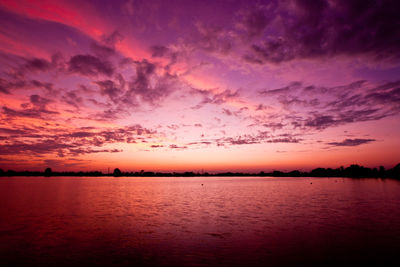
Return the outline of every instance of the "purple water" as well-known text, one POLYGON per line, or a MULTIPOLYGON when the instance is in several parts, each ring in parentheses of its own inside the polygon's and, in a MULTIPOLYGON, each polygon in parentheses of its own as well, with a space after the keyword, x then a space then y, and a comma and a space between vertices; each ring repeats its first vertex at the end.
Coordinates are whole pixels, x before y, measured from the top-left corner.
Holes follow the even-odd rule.
POLYGON ((300 265, 330 266, 357 265, 396 265, 400 248, 400 182, 393 180, 333 178, 289 178, 229 177, 158 178, 64 177, 43 178, 16 177, 0 179, 0 265, 52 266, 90 265, 150 265, 180 266, 193 265, 253 266, 300 265))

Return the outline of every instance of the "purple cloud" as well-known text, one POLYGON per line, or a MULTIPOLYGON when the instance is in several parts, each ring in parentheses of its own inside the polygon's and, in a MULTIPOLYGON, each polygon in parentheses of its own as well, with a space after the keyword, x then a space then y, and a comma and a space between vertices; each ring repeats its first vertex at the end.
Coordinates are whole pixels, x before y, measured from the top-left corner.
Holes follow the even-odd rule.
POLYGON ((365 144, 376 141, 375 139, 346 139, 340 142, 333 142, 327 143, 328 145, 335 146, 358 146, 364 144, 365 144))
POLYGON ((161 148, 165 146, 161 145, 152 145, 149 147, 154 148, 161 148))
POLYGON ((379 85, 374 85, 370 84, 365 81, 357 81, 347 85, 334 87, 320 87, 313 85, 303 85, 299 82, 292 83, 285 87, 276 89, 258 91, 265 98, 277 100, 288 113, 288 114, 270 118, 258 119, 255 115, 253 119, 255 122, 250 125, 265 124, 271 123, 263 121, 272 119, 274 124, 279 119, 289 121, 285 126, 292 125, 296 128, 321 130, 327 128, 357 122, 379 120, 386 117, 396 115, 400 113, 400 81, 386 83, 379 85), (295 116, 293 112, 297 112, 295 116))
POLYGON ((230 100, 240 97, 239 90, 233 91, 228 89, 223 91, 219 93, 214 93, 210 91, 205 90, 193 89, 191 93, 199 95, 203 98, 201 102, 192 108, 193 109, 198 109, 202 107, 206 104, 211 104, 220 105, 225 103, 230 100))
POLYGON ((175 144, 171 144, 170 146, 169 144, 169 148, 174 149, 179 149, 177 150, 182 149, 187 149, 187 146, 179 146, 175 144))
POLYGON ((31 95, 30 98, 30 102, 36 107, 44 110, 49 103, 52 102, 52 101, 46 98, 44 98, 38 95, 31 95))
POLYGON ((150 48, 152 55, 152 57, 163 57, 167 55, 170 51, 170 49, 164 46, 160 45, 153 45, 155 46, 151 46, 150 48))
POLYGON ((106 58, 111 56, 115 54, 115 49, 104 45, 102 45, 96 42, 94 42, 91 44, 91 48, 93 52, 93 53, 99 57, 106 58))
POLYGON ((292 91, 296 90, 301 87, 302 83, 300 82, 295 81, 286 86, 281 88, 264 90, 259 91, 260 94, 263 95, 277 95, 289 93, 292 91))
POLYGON ((123 36, 118 31, 114 31, 112 34, 108 35, 103 35, 100 43, 96 42, 92 42, 91 47, 92 51, 99 57, 105 58, 108 57, 112 56, 116 53, 115 46, 115 45, 123 40, 123 36))
POLYGON ((88 76, 95 76, 102 75, 111 76, 114 72, 114 68, 110 62, 102 60, 97 57, 90 55, 76 55, 72 57, 68 63, 68 67, 71 72, 80 74, 88 76))
POLYGON ((240 21, 238 29, 242 30, 243 29, 248 38, 253 38, 262 35, 265 30, 267 26, 271 21, 272 17, 271 16, 267 16, 265 8, 260 5, 256 5, 253 9, 243 12, 244 13, 240 21))
POLYGON ((27 82, 23 80, 10 81, 0 78, 0 92, 6 94, 10 94, 13 89, 17 89, 26 87, 27 86, 27 82))
POLYGON ((23 67, 25 70, 33 72, 38 71, 47 71, 51 69, 53 65, 52 64, 50 61, 44 59, 38 58, 34 58, 32 59, 28 59, 24 65, 23 67))
POLYGON ((84 101, 83 98, 78 95, 77 92, 73 91, 69 91, 71 92, 66 92, 62 97, 62 101, 63 101, 68 104, 78 109, 82 106, 84 101))
POLYGON ((233 40, 225 29, 219 26, 206 25, 199 23, 195 26, 197 26, 198 35, 193 43, 196 47, 208 52, 214 52, 222 54, 228 54, 232 48, 233 44, 233 40))
POLYGON ((137 124, 120 128, 112 129, 98 129, 90 127, 86 127, 78 128, 73 131, 69 130, 65 133, 66 130, 48 129, 43 133, 41 128, 22 128, 8 129, 0 128, 0 136, 4 135, 8 136, 8 142, 1 144, 2 148, 0 154, 5 155, 10 155, 23 154, 29 151, 33 156, 40 157, 44 155, 54 154, 64 158, 67 155, 76 155, 96 153, 106 152, 115 153, 120 152, 123 150, 103 148, 105 145, 116 143, 134 143, 138 140, 144 141, 153 137, 157 132, 137 124))
POLYGON ((124 103, 130 103, 135 102, 138 97, 143 101, 151 105, 157 105, 163 100, 176 90, 177 77, 166 73, 161 76, 155 73, 156 65, 146 60, 138 62, 134 62, 136 69, 136 76, 132 81, 128 83, 128 89, 124 96, 124 103), (151 80, 155 81, 153 84, 151 80))
POLYGON ((263 64, 267 62, 276 63, 292 60, 296 58, 314 58, 339 55, 352 55, 363 54, 368 55, 377 60, 399 56, 400 49, 398 45, 400 34, 394 26, 398 24, 398 15, 396 11, 400 8, 399 2, 390 0, 384 1, 344 1, 340 0, 330 1, 325 0, 313 1, 296 0, 290 5, 284 1, 279 3, 276 9, 267 12, 266 16, 273 16, 275 21, 274 30, 267 28, 265 37, 251 45, 250 50, 243 58, 249 62, 263 64), (279 23, 278 17, 284 18, 279 23))
POLYGON ((298 138, 293 134, 287 134, 272 135, 268 133, 270 132, 264 131, 260 131, 256 134, 248 134, 240 135, 236 137, 228 137, 220 138, 213 141, 219 146, 222 145, 246 145, 251 144, 272 143, 298 143, 303 140, 298 138))
POLYGON ((44 117, 42 116, 59 114, 59 112, 55 111, 48 110, 43 108, 30 108, 19 110, 12 109, 5 106, 3 106, 2 109, 2 113, 8 117, 10 118, 21 117, 38 118, 42 118, 44 117))
POLYGON ((119 102, 119 99, 124 91, 124 88, 123 88, 125 84, 124 82, 121 84, 117 85, 114 81, 110 80, 103 80, 105 81, 101 81, 95 82, 99 87, 101 91, 101 94, 108 96, 111 100, 115 103, 119 102))

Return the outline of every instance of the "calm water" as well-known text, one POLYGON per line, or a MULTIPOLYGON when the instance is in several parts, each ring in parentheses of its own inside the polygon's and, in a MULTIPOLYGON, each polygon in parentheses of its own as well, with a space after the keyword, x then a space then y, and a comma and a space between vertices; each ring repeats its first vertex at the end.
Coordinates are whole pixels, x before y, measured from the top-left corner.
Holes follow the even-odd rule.
POLYGON ((69 266, 74 264, 99 265, 168 265, 172 266, 191 265, 260 266, 273 265, 386 265, 398 263, 398 255, 400 251, 400 182, 392 180, 366 179, 320 178, 199 177, 191 178, 113 178, 75 177, 41 178, 16 177, 12 178, 0 178, 0 264, 17 265, 40 265, 69 266))

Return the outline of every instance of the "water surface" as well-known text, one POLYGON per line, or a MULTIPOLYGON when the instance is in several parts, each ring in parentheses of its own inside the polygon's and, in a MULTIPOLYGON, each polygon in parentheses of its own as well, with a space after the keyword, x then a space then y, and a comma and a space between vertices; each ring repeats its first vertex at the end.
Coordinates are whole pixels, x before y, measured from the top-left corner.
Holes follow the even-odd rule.
POLYGON ((38 266, 46 265, 69 266, 74 264, 99 265, 167 265, 171 266, 194 265, 254 266, 297 265, 389 265, 400 251, 400 182, 393 180, 333 178, 278 178, 256 177, 90 177, 15 177, 0 179, 0 264, 38 266))

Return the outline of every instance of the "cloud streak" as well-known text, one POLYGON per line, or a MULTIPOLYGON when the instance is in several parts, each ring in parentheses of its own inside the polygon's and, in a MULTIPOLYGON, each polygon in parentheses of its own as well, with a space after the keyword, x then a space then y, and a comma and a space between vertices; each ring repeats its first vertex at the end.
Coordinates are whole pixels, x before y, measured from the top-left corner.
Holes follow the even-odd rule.
POLYGON ((349 147, 358 146, 376 141, 375 139, 360 139, 356 138, 358 139, 346 139, 340 142, 331 142, 326 144, 333 146, 344 147, 348 146, 349 147))
POLYGON ((9 136, 8 141, 1 144, 1 155, 14 155, 23 154, 29 151, 33 156, 40 157, 47 155, 56 155, 60 157, 107 152, 111 153, 122 152, 122 149, 110 148, 104 148, 104 146, 117 143, 125 143, 130 144, 156 137, 157 132, 137 124, 121 128, 105 129, 98 129, 91 127, 76 128, 73 132, 70 128, 65 134, 65 130, 55 129, 44 132, 40 129, 34 128, 24 128, 12 129, 0 128, 0 135, 4 134, 9 136))
POLYGON ((379 120, 386 117, 391 116, 398 115, 400 111, 399 102, 399 81, 386 83, 378 86, 361 81, 342 86, 334 87, 320 87, 313 85, 301 85, 301 83, 292 83, 285 87, 277 89, 263 90, 259 91, 259 94, 269 99, 277 99, 289 113, 297 109, 298 116, 294 117, 290 115, 285 116, 286 121, 293 120, 287 125, 292 125, 296 128, 311 129, 315 129, 319 130, 341 125, 358 122, 379 120))

